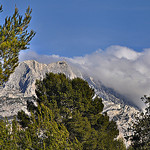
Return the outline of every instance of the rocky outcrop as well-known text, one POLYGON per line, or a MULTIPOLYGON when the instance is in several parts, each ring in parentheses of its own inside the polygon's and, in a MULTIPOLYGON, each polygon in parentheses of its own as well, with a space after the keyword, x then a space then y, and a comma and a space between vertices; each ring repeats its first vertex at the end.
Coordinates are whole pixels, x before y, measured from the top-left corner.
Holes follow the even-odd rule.
POLYGON ((46 73, 50 72, 57 73, 63 73, 68 77, 71 79, 77 77, 82 77, 81 73, 78 71, 74 72, 70 66, 64 61, 59 61, 55 63, 48 64, 42 64, 37 62, 33 60, 28 60, 30 61, 25 61, 20 63, 13 74, 10 77, 8 81, 3 89, 1 89, 0 96, 4 96, 4 95, 8 97, 17 96, 15 95, 19 93, 21 94, 25 97, 27 97, 31 96, 35 94, 35 83, 37 79, 43 79, 46 73))

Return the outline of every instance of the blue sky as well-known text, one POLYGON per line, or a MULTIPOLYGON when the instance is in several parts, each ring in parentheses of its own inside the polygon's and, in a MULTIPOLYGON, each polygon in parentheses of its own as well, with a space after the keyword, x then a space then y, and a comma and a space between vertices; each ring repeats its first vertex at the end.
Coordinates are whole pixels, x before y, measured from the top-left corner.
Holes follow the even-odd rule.
POLYGON ((125 46, 135 50, 136 51, 141 51, 146 48, 150 48, 150 0, 43 0, 45 1, 37 0, 2 0, 0 2, 3 6, 3 13, 0 14, 0 23, 2 24, 4 20, 5 16, 10 15, 14 12, 15 3, 19 9, 19 13, 23 14, 28 5, 33 9, 32 18, 30 28, 34 29, 37 33, 33 40, 31 42, 30 49, 34 51, 39 54, 51 55, 53 54, 67 57, 82 56, 92 53, 99 49, 105 50, 108 46, 115 45, 125 46))

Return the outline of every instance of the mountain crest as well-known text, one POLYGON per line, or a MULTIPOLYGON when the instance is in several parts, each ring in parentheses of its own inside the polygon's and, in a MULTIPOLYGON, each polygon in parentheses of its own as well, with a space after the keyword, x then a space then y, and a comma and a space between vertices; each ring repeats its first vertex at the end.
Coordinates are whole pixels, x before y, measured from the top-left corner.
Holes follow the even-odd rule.
MULTIPOLYGON (((16 90, 18 93, 22 93, 25 96, 31 96, 35 94, 35 85, 36 79, 43 79, 46 73, 50 72, 57 73, 63 73, 68 77, 71 79, 77 77, 76 73, 75 73, 69 65, 64 61, 59 61, 55 63, 47 64, 38 63, 37 61, 33 60, 26 60, 28 61, 21 62, 18 66, 13 74, 11 74, 11 75, 7 83, 6 83, 4 88, 0 94, 0 96, 4 95, 8 95, 7 96, 11 94, 12 95, 16 93, 16 90)), ((81 77, 81 75, 78 75, 79 76, 81 77)))

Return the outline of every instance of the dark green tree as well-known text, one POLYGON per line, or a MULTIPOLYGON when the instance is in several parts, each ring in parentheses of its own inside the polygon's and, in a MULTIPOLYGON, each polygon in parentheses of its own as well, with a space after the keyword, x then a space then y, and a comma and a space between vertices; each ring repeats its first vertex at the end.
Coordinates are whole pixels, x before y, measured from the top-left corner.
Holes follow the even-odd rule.
MULTIPOLYGON (((20 51, 28 48, 27 46, 34 36, 35 34, 35 33, 32 29, 29 33, 28 31, 28 27, 31 20, 31 16, 32 8, 31 10, 29 6, 27 9, 24 17, 20 15, 17 8, 15 8, 15 11, 13 15, 5 18, 5 23, 2 25, 0 25, 0 86, 4 84, 8 79, 11 73, 13 73, 14 70, 18 64, 18 56, 20 51)), ((2 6, 0 6, 0 12, 2 12, 2 6)))
POLYGON ((19 111, 17 116, 20 121, 19 120, 20 125, 24 128, 27 127, 30 122, 30 117, 26 114, 25 113, 22 109, 21 111, 19 111))
POLYGON ((131 147, 136 150, 149 150, 150 148, 150 97, 146 96, 145 96, 141 98, 145 102, 146 106, 144 114, 143 112, 139 114, 137 114, 135 120, 136 118, 135 123, 134 121, 132 125, 131 123, 129 130, 131 133, 131 135, 126 138, 131 141, 131 147))
MULTIPOLYGON (((119 150, 119 148, 126 149, 122 141, 116 139, 119 133, 116 123, 114 121, 110 121, 107 114, 102 114, 103 109, 104 105, 102 103, 102 99, 98 97, 93 98, 95 94, 94 89, 90 88, 87 82, 79 78, 76 78, 72 80, 68 79, 64 74, 58 74, 48 73, 45 78, 41 81, 38 80, 36 83, 36 92, 37 98, 35 99, 39 106, 44 105, 51 109, 54 115, 54 120, 59 124, 64 124, 67 129, 69 133, 69 138, 72 143, 77 139, 82 145, 83 149, 97 149, 95 150, 104 149, 119 150)), ((30 110, 36 115, 40 114, 34 109, 30 110)), ((35 108, 35 107, 30 105, 30 108, 35 108)))

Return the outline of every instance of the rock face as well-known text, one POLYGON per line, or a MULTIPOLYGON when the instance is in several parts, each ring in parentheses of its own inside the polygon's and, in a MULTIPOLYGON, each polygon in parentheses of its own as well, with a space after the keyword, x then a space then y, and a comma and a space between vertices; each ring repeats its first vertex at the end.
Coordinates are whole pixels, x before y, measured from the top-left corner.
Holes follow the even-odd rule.
POLYGON ((8 82, 6 83, 4 88, 2 90, 1 88, 0 96, 4 96, 13 97, 17 95, 15 94, 22 94, 22 96, 27 97, 31 96, 35 94, 35 85, 36 79, 41 79, 46 75, 44 74, 49 72, 58 73, 64 73, 65 75, 71 79, 77 77, 82 77, 81 73, 77 71, 74 72, 70 66, 65 62, 63 61, 59 61, 55 63, 48 64, 42 64, 37 62, 33 60, 28 60, 30 61, 25 61, 20 63, 13 74, 10 77, 8 82))
POLYGON ((8 82, 6 83, 4 87, 0 89, 0 118, 6 117, 10 120, 18 111, 22 109, 26 111, 26 106, 27 100, 32 99, 32 95, 35 95, 35 85, 36 79, 43 79, 43 78, 47 72, 60 73, 64 73, 67 77, 72 79, 76 77, 79 77, 85 80, 89 83, 89 85, 95 89, 96 94, 100 96, 103 100, 104 105, 104 109, 103 112, 107 112, 111 119, 115 120, 117 122, 119 130, 120 130, 120 136, 123 136, 127 129, 128 122, 132 121, 134 119, 133 115, 139 111, 139 110, 133 106, 127 104, 125 98, 117 93, 111 89, 107 88, 99 81, 95 80, 91 77, 86 74, 82 75, 80 71, 68 65, 65 61, 60 61, 55 63, 47 64, 49 65, 43 64, 41 64, 33 60, 29 61, 27 61, 21 62, 14 72, 10 77, 8 82))

